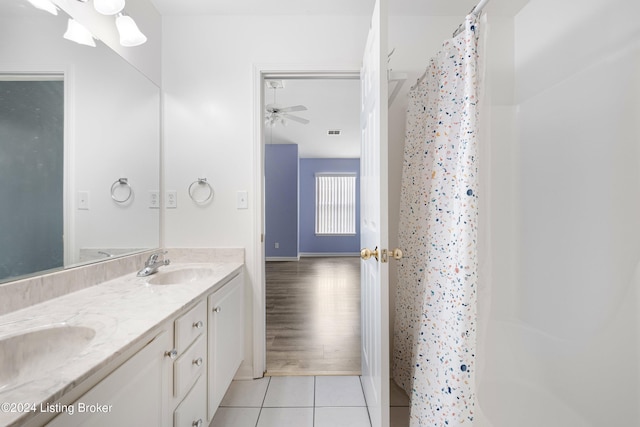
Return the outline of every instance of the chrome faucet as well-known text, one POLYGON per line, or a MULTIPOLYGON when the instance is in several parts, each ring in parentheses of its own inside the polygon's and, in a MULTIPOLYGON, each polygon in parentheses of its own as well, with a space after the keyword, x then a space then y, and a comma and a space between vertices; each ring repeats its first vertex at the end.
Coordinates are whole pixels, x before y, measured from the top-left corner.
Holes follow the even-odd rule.
POLYGON ((137 277, 145 277, 156 273, 161 266, 165 266, 170 264, 170 260, 164 258, 164 255, 167 254, 167 251, 159 251, 151 254, 145 264, 144 268, 137 272, 137 277), (158 260, 162 255, 162 260, 158 261, 158 260))

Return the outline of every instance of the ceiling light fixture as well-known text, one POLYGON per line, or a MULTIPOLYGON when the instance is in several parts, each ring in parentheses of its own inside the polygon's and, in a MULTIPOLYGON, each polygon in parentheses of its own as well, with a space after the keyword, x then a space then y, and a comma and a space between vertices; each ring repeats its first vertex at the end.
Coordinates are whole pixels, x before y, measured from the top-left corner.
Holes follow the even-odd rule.
POLYGON ((67 29, 63 36, 65 39, 76 42, 76 43, 93 47, 97 47, 94 38, 91 32, 82 25, 73 19, 69 18, 68 21, 67 29))
POLYGON ((120 37, 120 43, 122 46, 129 47, 139 46, 147 41, 147 37, 140 31, 135 22, 131 17, 118 12, 116 19, 116 24, 120 37))
POLYGON ((116 15, 124 9, 125 5, 125 0, 94 0, 94 7, 96 11, 104 15, 116 15))

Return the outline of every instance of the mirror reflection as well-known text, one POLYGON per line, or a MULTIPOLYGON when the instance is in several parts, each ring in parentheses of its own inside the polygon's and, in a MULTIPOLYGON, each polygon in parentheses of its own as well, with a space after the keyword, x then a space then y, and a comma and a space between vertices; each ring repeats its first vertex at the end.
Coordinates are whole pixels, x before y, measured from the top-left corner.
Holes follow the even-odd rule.
POLYGON ((49 270, 102 260, 159 246, 159 128, 160 97, 159 88, 118 55, 99 41, 96 47, 79 45, 63 38, 68 17, 60 10, 57 17, 34 8, 25 0, 0 0, 0 201, 0 283, 49 270))

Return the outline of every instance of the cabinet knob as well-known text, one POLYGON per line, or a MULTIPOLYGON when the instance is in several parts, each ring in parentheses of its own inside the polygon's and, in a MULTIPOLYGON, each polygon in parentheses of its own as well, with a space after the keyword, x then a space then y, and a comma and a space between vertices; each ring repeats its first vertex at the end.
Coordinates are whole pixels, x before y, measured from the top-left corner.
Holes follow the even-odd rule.
POLYGON ((203 423, 203 420, 201 419, 196 420, 198 421, 193 421, 192 423, 192 427, 202 427, 203 423))
POLYGON ((193 323, 193 327, 197 329, 201 329, 202 328, 204 324, 203 325, 203 321, 198 321, 193 323))
POLYGON ((203 362, 203 358, 201 357, 198 358, 192 361, 192 363, 197 366, 199 367, 202 366, 203 362))
POLYGON ((215 307, 213 310, 213 312, 218 313, 222 312, 221 311, 221 307, 217 306, 219 307, 215 307))
POLYGON ((165 352, 165 356, 167 356, 172 360, 177 358, 178 354, 177 350, 175 349, 171 349, 173 350, 167 351, 165 352))

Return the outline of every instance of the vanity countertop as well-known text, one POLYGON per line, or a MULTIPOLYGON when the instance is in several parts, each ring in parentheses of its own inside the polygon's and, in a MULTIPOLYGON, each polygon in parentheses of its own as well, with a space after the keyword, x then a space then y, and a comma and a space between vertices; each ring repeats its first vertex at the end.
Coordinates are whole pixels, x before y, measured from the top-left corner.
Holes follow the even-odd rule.
POLYGON ((0 389, 0 426, 11 425, 20 425, 36 414, 30 411, 34 407, 39 411, 40 405, 55 402, 78 385, 117 359, 123 353, 137 345, 159 326, 175 317, 194 302, 214 291, 240 272, 244 264, 236 262, 215 262, 198 264, 181 263, 162 267, 159 272, 166 272, 187 267, 207 267, 213 273, 207 278, 180 285, 151 285, 147 282, 155 276, 138 277, 133 273, 88 288, 4 315, 0 317, 0 339, 54 326, 81 326, 95 330, 95 335, 89 344, 80 352, 69 357, 64 365, 47 372, 46 376, 40 377, 12 389, 0 389), (23 404, 35 405, 29 408, 22 408, 23 404))

